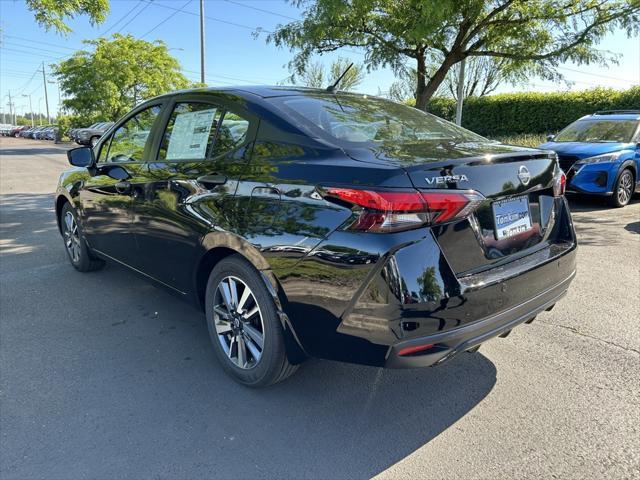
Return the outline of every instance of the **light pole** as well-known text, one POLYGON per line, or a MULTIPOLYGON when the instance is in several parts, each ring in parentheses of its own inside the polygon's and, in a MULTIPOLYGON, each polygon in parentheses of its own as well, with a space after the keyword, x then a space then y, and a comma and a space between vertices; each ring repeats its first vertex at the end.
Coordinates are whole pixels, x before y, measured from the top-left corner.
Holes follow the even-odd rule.
POLYGON ((43 82, 44 86, 45 102, 46 105, 47 123, 49 123, 49 106, 47 88, 46 72, 45 71, 44 61, 43 60, 42 65, 43 82))
POLYGON ((58 115, 59 117, 62 109, 61 99, 61 95, 60 86, 58 82, 54 80, 47 80, 47 83, 51 84, 55 84, 57 88, 58 94, 58 107, 57 112, 58 110, 58 115))
POLYGON ((29 105, 31 122, 31 126, 34 127, 33 109, 32 108, 31 94, 22 94, 23 97, 28 97, 29 99, 29 105))
POLYGON ((41 113, 41 103, 43 99, 42 97, 39 97, 38 104, 38 112, 40 125, 41 127, 43 125, 42 120, 43 122, 43 117, 41 113))
POLYGON ((200 43, 201 77, 201 83, 205 85, 205 30, 204 7, 204 0, 200 0, 200 43))

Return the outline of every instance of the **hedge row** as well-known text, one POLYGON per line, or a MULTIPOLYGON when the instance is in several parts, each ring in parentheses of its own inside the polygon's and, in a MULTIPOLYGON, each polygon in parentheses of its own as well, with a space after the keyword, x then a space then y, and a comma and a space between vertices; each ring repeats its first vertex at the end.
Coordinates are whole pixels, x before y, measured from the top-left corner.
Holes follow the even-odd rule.
MULTIPOLYGON (((640 109, 640 86, 623 91, 601 88, 577 92, 531 93, 508 93, 467 99, 463 107, 463 126, 484 136, 523 134, 555 133, 580 117, 601 110, 640 109)), ((434 98, 429 102, 428 111, 434 114, 450 120, 455 118, 455 100, 447 98, 434 98)))

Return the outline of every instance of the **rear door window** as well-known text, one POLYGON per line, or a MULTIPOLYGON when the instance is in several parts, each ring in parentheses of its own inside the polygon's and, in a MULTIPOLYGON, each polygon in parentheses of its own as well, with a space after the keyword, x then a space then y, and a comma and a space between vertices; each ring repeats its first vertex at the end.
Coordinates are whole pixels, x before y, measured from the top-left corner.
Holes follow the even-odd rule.
POLYGON ((158 160, 163 161, 200 161, 221 156, 241 146, 246 140, 250 122, 236 113, 225 111, 220 107, 210 103, 184 102, 186 103, 177 103, 170 118, 161 143, 158 160))
POLYGON ((221 109, 215 105, 204 103, 177 103, 169 120, 160 148, 159 159, 168 161, 191 160, 205 160, 212 147, 221 115, 221 109))
POLYGON ((242 144, 246 139, 249 126, 249 121, 230 111, 226 111, 220 125, 219 130, 212 152, 212 157, 216 157, 233 150, 242 144))

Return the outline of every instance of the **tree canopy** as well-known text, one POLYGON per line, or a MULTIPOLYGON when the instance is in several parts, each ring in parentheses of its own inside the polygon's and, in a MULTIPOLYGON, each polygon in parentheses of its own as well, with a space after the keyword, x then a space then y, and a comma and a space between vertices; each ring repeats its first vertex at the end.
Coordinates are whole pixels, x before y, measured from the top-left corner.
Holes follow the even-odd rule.
POLYGON ((389 67, 400 74, 412 67, 416 69, 416 107, 424 109, 453 66, 468 57, 488 57, 507 60, 515 68, 548 78, 558 78, 557 65, 569 61, 579 64, 615 62, 616 56, 595 48, 604 35, 618 28, 623 28, 630 35, 640 32, 640 0, 334 0, 289 0, 304 10, 303 19, 279 27, 267 40, 279 46, 286 46, 297 52, 290 66, 299 74, 303 72, 311 55, 335 51, 343 47, 357 47, 363 51, 366 68, 389 67))
POLYGON ((34 13, 36 21, 47 30, 53 29, 60 33, 69 33, 72 29, 64 22, 68 19, 78 15, 86 14, 93 25, 103 23, 109 12, 109 0, 26 0, 26 5, 28 9, 34 13))
MULTIPOLYGON (((328 71, 322 63, 318 61, 310 62, 299 76, 292 75, 291 80, 295 83, 314 88, 325 88, 337 80, 352 62, 344 58, 339 58, 330 64, 328 71)), ((338 85, 338 90, 351 91, 360 84, 364 77, 364 71, 362 65, 353 62, 353 65, 347 72, 338 85)))
POLYGON ((180 63, 170 55, 165 44, 159 41, 152 42, 136 39, 130 35, 114 34, 111 39, 103 38, 83 42, 92 49, 76 51, 72 57, 53 66, 53 73, 58 78, 60 87, 67 98, 63 101, 64 108, 86 118, 99 118, 105 120, 115 120, 124 114, 140 101, 169 91, 189 87, 189 82, 180 72, 180 63))

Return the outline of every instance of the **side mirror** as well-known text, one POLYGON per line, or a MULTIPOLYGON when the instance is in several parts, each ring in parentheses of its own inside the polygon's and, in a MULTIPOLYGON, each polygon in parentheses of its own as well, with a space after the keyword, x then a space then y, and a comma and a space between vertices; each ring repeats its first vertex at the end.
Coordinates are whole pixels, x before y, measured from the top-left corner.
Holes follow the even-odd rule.
POLYGON ((553 141, 553 140, 555 137, 555 135, 547 135, 546 139, 548 140, 546 141, 553 141))
POLYGON ((67 151, 67 155, 69 163, 73 166, 80 167, 90 168, 95 166, 95 158, 94 153, 92 148, 88 147, 79 147, 67 151))

